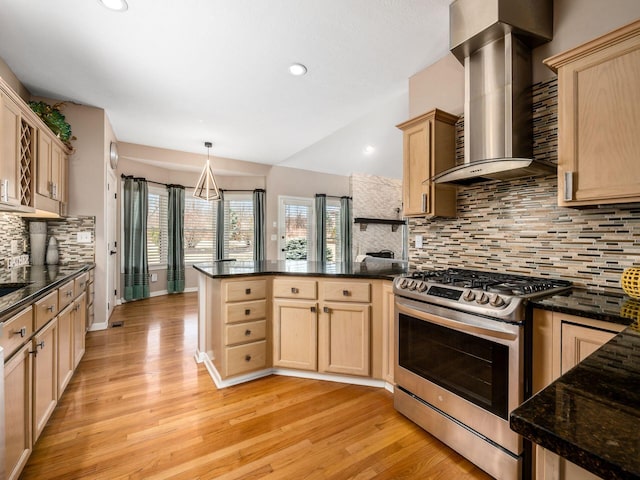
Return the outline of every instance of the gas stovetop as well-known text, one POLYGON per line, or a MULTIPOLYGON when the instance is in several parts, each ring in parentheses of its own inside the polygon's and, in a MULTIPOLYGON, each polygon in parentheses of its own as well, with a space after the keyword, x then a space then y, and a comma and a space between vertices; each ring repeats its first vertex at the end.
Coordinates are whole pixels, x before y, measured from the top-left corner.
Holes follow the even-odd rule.
POLYGON ((523 306, 526 300, 554 294, 571 288, 572 282, 549 278, 533 277, 454 268, 443 270, 435 270, 415 271, 394 279, 394 292, 398 295, 421 301, 432 303, 486 316, 503 318, 512 321, 522 321, 524 314, 523 306))

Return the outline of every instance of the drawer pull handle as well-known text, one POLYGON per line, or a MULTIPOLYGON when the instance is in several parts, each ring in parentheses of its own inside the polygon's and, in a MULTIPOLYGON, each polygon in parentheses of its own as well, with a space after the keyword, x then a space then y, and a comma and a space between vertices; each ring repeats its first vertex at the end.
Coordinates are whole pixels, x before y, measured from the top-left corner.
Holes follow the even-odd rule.
POLYGON ((66 297, 69 297, 73 295, 73 292, 72 291, 68 291, 65 293, 66 297))
POLYGON ((315 306, 311 306, 310 309, 310 311, 314 313, 316 312, 316 308, 315 306))
POLYGON ((252 333, 250 329, 246 329, 248 330, 245 330, 245 336, 251 336, 252 333))
POLYGON ((38 346, 39 347, 41 348, 39 349, 44 349, 45 347, 45 343, 43 339, 42 341, 36 344, 36 351, 38 346))
POLYGON ((247 295, 251 294, 251 290, 252 289, 249 288, 245 289, 245 294, 247 294, 247 295))
POLYGON ((46 307, 46 311, 51 312, 55 311, 54 310, 54 305, 49 305, 51 306, 46 307))
POLYGON ((252 358, 251 355, 246 355, 245 357, 245 361, 248 362, 250 362, 252 358))
POLYGON ((323 312, 328 314, 329 312, 330 314, 330 310, 329 308, 325 306, 324 308, 323 306, 323 312))
POLYGON ((350 296, 351 294, 349 290, 344 290, 342 291, 343 295, 344 296, 350 296))
POLYGON ((19 330, 14 332, 15 335, 20 335, 21 338, 24 338, 26 335, 26 327, 24 326, 19 329, 19 330))
POLYGON ((299 293, 299 289, 295 287, 292 287, 291 289, 291 293, 293 294, 297 294, 299 293))
POLYGON ((248 315, 246 316, 250 315, 251 311, 250 309, 245 309, 245 315, 248 315))

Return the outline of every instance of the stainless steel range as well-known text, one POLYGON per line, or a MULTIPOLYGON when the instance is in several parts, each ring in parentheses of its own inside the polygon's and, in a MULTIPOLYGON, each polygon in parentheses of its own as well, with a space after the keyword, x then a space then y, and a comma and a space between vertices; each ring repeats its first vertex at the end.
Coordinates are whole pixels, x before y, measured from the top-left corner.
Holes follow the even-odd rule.
POLYGON ((521 437, 509 429, 508 414, 524 401, 525 365, 525 306, 528 299, 544 296, 569 289, 572 283, 566 281, 454 268, 445 270, 417 272, 394 280, 397 360, 395 374, 394 402, 396 409, 493 476, 499 479, 519 479, 523 477, 523 443, 521 437))

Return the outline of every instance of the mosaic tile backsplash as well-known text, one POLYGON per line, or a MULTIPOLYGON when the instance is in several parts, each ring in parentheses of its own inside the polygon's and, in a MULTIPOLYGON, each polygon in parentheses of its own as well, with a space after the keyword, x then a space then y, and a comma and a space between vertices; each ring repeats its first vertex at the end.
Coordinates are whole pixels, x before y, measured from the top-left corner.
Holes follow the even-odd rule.
MULTIPOLYGON (((57 220, 47 219, 47 230, 48 236, 54 235, 58 241, 59 251, 59 263, 62 264, 94 262, 95 238, 95 217, 69 217, 57 220), (91 243, 78 243, 76 233, 81 232, 91 232, 91 243)), ((11 250, 11 240, 17 240, 19 245, 20 253, 29 253, 29 239, 28 220, 16 214, 0 212, 0 230, 2 234, 2 241, 0 241, 0 267, 7 268, 7 259, 15 255, 11 250)))
MULTIPOLYGON (((458 217, 454 219, 411 219, 409 223, 409 254, 410 266, 416 268, 438 268, 452 266, 518 273, 528 275, 557 277, 573 281, 575 285, 602 290, 620 291, 620 276, 625 268, 640 264, 640 204, 610 205, 579 209, 557 207, 557 176, 550 176, 502 182, 493 182, 458 188, 458 217), (418 233, 423 236, 423 248, 415 249, 415 237, 418 233)), ((538 159, 557 161, 557 79, 533 85, 534 115, 534 156, 538 159)), ((458 124, 457 161, 462 161, 462 120, 458 124)))

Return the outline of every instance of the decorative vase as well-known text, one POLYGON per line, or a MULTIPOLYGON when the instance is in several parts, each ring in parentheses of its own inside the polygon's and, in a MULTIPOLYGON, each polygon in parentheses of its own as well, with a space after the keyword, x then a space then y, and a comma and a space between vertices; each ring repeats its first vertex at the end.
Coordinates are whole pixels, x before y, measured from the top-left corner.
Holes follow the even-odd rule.
POLYGON ((640 267, 633 266, 626 269, 623 273, 621 279, 621 285, 625 293, 630 297, 636 299, 640 299, 640 267))
POLYGON ((43 221, 33 221, 29 223, 30 242, 31 264, 37 266, 45 264, 46 243, 47 231, 47 223, 43 221))
POLYGON ((51 236, 48 245, 46 253, 46 261, 47 265, 58 265, 59 255, 57 240, 54 236, 51 236))

